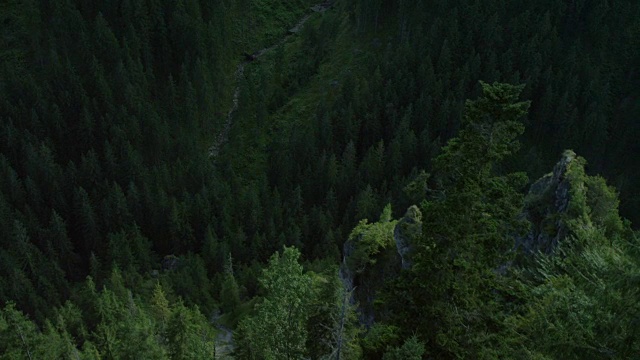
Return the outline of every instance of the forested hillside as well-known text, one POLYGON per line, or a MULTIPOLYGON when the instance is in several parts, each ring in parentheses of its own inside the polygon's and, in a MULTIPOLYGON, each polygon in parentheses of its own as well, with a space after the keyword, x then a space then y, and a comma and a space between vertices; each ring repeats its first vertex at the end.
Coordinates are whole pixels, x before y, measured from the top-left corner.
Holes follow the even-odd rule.
POLYGON ((640 357, 640 244, 635 227, 640 206, 640 146, 640 3, 633 0, 549 0, 522 2, 459 0, 435 1, 339 0, 317 4, 313 0, 45 1, 6 1, 0 8, 0 359, 92 358, 381 359, 628 359, 640 357))

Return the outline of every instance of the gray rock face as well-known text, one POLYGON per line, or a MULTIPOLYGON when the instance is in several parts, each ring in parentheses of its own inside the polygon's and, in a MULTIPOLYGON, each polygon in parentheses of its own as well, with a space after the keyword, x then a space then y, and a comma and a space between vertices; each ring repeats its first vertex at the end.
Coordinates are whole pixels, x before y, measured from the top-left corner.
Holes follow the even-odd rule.
POLYGON ((401 259, 402 269, 408 269, 412 266, 411 253, 416 240, 422 235, 422 214, 417 206, 413 205, 408 209, 403 218, 399 220, 394 230, 394 241, 399 255, 401 259))
POLYGON ((563 153, 561 160, 554 167, 553 172, 544 176, 532 185, 525 201, 525 207, 523 215, 532 224, 531 229, 527 235, 523 237, 516 238, 516 247, 523 248, 528 254, 540 251, 547 254, 551 253, 561 239, 567 235, 567 229, 562 219, 569 205, 570 199, 571 182, 566 177, 567 170, 576 158, 576 154, 572 151, 568 150, 563 153))

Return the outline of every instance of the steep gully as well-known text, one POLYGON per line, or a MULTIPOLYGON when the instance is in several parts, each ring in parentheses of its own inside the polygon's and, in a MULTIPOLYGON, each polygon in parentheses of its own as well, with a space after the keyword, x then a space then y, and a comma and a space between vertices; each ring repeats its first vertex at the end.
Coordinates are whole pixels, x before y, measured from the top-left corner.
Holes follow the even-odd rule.
MULTIPOLYGON (((332 5, 332 1, 324 1, 311 7, 312 13, 307 14, 298 21, 295 26, 288 30, 287 34, 275 44, 269 47, 263 48, 252 54, 245 54, 245 60, 240 63, 237 67, 234 76, 236 83, 232 100, 232 105, 228 112, 222 128, 216 136, 212 145, 209 149, 209 157, 215 159, 219 154, 221 149, 228 141, 229 135, 233 120, 234 115, 238 108, 239 104, 239 97, 241 89, 241 80, 244 75, 245 66, 251 62, 256 60, 265 54, 284 44, 290 37, 298 33, 306 22, 316 13, 321 13, 329 9, 332 5)), ((216 359, 230 358, 234 348, 232 330, 220 324, 219 321, 220 315, 218 314, 211 319, 218 331, 215 341, 216 349, 216 359)))
POLYGON ((245 66, 251 62, 257 60, 265 54, 284 44, 290 37, 298 33, 309 18, 316 13, 320 13, 324 12, 332 6, 332 1, 326 1, 315 5, 311 9, 313 12, 306 15, 299 20, 287 33, 280 41, 273 45, 259 50, 252 54, 245 54, 245 60, 238 65, 234 74, 236 85, 233 96, 232 105, 227 114, 226 119, 220 131, 217 135, 212 145, 209 149, 209 156, 215 159, 218 155, 223 145, 227 142, 234 115, 238 108, 239 104, 239 100, 241 80, 244 75, 245 66))

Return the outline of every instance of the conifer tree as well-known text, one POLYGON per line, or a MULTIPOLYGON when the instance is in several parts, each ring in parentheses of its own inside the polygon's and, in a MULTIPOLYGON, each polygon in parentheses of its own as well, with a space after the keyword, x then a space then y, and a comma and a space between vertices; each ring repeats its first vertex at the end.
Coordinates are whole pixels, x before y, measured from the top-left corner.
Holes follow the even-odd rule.
POLYGON ((172 359, 190 359, 201 360, 214 358, 215 352, 215 345, 212 334, 205 319, 196 307, 195 309, 189 309, 180 301, 173 306, 172 312, 172 316, 168 324, 167 332, 169 347, 169 354, 172 359))
POLYGON ((234 274, 232 258, 230 253, 225 267, 224 279, 220 291, 220 299, 223 312, 232 312, 236 310, 240 303, 240 299, 239 288, 235 278, 234 274))
POLYGON ((499 313, 496 308, 501 281, 497 276, 497 270, 509 260, 513 243, 512 236, 522 229, 517 217, 522 205, 523 197, 518 191, 524 184, 522 174, 496 175, 495 170, 503 159, 517 149, 517 137, 525 130, 519 120, 525 113, 530 103, 517 101, 523 86, 481 83, 484 94, 476 100, 468 100, 465 105, 464 126, 458 137, 449 141, 435 161, 437 188, 430 191, 435 195, 425 203, 423 225, 426 230, 416 252, 411 285, 412 301, 417 307, 402 316, 419 319, 415 324, 421 337, 428 338, 436 356, 441 358, 470 357, 476 358, 488 356, 496 340, 482 335, 501 325, 496 317, 499 313))

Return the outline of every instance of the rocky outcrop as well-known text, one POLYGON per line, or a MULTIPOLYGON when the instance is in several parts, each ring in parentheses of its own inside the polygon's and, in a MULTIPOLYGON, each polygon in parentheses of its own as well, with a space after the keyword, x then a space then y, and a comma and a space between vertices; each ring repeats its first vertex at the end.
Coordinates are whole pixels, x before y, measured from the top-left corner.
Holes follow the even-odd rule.
POLYGON ((615 188, 607 185, 605 179, 599 176, 590 176, 585 173, 585 167, 586 161, 568 149, 563 154, 561 159, 555 166, 552 173, 546 175, 533 184, 525 199, 525 205, 522 215, 531 225, 529 232, 524 236, 516 237, 516 247, 527 253, 535 253, 539 251, 550 255, 561 242, 572 239, 580 239, 575 245, 583 246, 585 242, 594 241, 602 237, 585 235, 588 232, 594 231, 609 237, 614 237, 626 228, 618 212, 619 199, 615 188))
POLYGON ((182 262, 181 259, 176 256, 172 254, 164 257, 161 264, 164 271, 172 271, 177 269, 181 266, 182 262))
POLYGON ((576 155, 572 150, 568 150, 563 153, 561 160, 555 166, 552 173, 545 175, 532 185, 525 200, 525 208, 522 215, 532 224, 529 233, 516 239, 516 247, 523 249, 527 254, 539 251, 549 254, 567 234, 567 227, 564 220, 571 201, 571 190, 574 185, 567 175, 572 166, 582 166, 582 164, 576 164, 576 155))
POLYGON ((412 266, 411 253, 414 247, 415 242, 422 235, 422 214, 417 206, 414 205, 409 207, 403 218, 399 220, 395 227, 393 236, 397 251, 400 257, 402 269, 408 269, 412 266))

